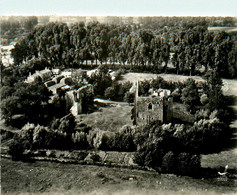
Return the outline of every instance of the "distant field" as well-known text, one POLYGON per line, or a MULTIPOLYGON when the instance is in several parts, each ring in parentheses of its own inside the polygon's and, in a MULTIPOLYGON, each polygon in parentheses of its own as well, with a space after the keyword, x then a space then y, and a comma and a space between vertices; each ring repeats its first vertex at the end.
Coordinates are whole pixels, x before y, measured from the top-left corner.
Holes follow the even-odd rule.
POLYGON ((92 127, 107 131, 116 131, 125 125, 132 125, 131 115, 131 111, 132 107, 127 104, 120 104, 118 105, 109 105, 105 107, 100 108, 100 111, 97 111, 87 115, 86 114, 80 115, 77 117, 77 121, 78 120, 82 119, 85 124, 92 127))

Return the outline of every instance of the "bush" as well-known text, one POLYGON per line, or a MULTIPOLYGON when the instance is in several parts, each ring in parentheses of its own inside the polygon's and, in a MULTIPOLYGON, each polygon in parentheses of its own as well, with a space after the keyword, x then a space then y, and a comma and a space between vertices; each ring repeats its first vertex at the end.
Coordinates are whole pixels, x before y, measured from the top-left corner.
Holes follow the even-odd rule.
POLYGON ((71 137, 67 136, 66 133, 58 132, 60 131, 51 130, 46 127, 40 126, 39 125, 35 127, 33 135, 33 144, 35 148, 46 149, 66 149, 70 148, 71 144, 71 137))
POLYGON ((180 147, 180 151, 184 151, 193 153, 204 154, 212 152, 216 152, 222 148, 226 140, 228 140, 229 129, 225 124, 221 122, 216 118, 212 119, 208 119, 210 120, 202 119, 194 123, 193 126, 187 126, 184 131, 180 131, 174 134, 180 147))
POLYGON ((134 142, 133 128, 129 126, 125 126, 121 128, 120 131, 115 134, 115 138, 114 142, 115 142, 114 146, 117 151, 134 151, 136 150, 136 146, 134 142))
POLYGON ((110 100, 114 100, 116 93, 115 95, 115 91, 113 87, 108 87, 105 91, 105 98, 106 98, 110 100))
POLYGON ((75 127, 76 123, 75 122, 75 117, 71 114, 69 114, 65 116, 58 121, 56 119, 56 121, 52 123, 52 127, 55 128, 57 128, 57 130, 62 132, 65 133, 70 134, 74 132, 75 127))
POLYGON ((152 80, 151 83, 151 88, 152 86, 155 90, 156 89, 164 88, 164 83, 166 82, 162 77, 158 76, 157 78, 152 80))
POLYGON ((177 164, 177 170, 179 174, 186 175, 192 175, 196 173, 200 170, 201 165, 200 161, 200 157, 201 156, 188 153, 183 152, 178 155, 177 164))
POLYGON ((162 171, 168 173, 175 173, 176 171, 176 163, 175 154, 171 151, 167 152, 163 157, 162 162, 162 171))
POLYGON ((139 95, 146 96, 148 96, 151 85, 150 86, 150 81, 148 80, 143 80, 145 81, 140 81, 139 84, 139 95))
POLYGON ((203 119, 208 119, 210 115, 210 110, 206 109, 200 109, 202 110, 198 110, 195 114, 195 121, 197 121, 203 119))
POLYGON ((12 160, 22 160, 26 159, 27 156, 23 154, 25 150, 33 148, 32 147, 33 131, 35 127, 34 124, 31 124, 27 123, 21 130, 20 132, 14 135, 12 144, 9 147, 9 151, 8 151, 11 156, 12 154, 12 160))
POLYGON ((178 88, 176 88, 172 93, 173 100, 176 102, 181 102, 181 98, 180 100, 181 96, 181 90, 178 88))
POLYGON ((72 134, 72 139, 73 147, 76 149, 87 149, 89 146, 89 144, 87 140, 87 136, 86 133, 82 132, 77 132, 72 134))
POLYGON ((89 132, 88 138, 88 142, 91 147, 96 149, 107 150, 113 150, 114 146, 114 133, 106 131, 103 131, 99 129, 94 129, 94 130, 89 132))
POLYGON ((13 141, 9 147, 9 149, 8 153, 12 156, 12 160, 20 160, 24 159, 24 157, 23 152, 24 152, 26 148, 24 146, 24 141, 26 141, 20 138, 20 137, 16 135, 16 137, 15 135, 13 141))

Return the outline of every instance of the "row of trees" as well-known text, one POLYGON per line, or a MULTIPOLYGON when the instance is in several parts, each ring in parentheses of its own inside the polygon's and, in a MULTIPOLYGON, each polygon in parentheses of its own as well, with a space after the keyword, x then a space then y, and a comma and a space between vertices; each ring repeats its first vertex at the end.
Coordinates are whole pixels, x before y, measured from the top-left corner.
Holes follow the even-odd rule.
POLYGON ((86 26, 82 23, 73 25, 69 28, 66 24, 60 23, 49 23, 48 25, 36 27, 25 39, 20 40, 12 51, 12 55, 14 59, 15 64, 19 64, 33 58, 43 57, 49 61, 51 66, 68 67, 76 67, 84 63, 91 62, 96 64, 101 64, 109 62, 112 64, 128 65, 131 69, 139 71, 144 70, 155 72, 167 71, 167 66, 175 68, 177 74, 194 74, 201 71, 207 72, 210 69, 216 69, 219 74, 223 77, 235 78, 237 75, 237 48, 236 37, 223 32, 219 33, 211 33, 201 27, 190 28, 189 30, 174 29, 169 31, 158 32, 145 29, 133 29, 132 25, 108 25, 97 23, 90 23, 86 26))

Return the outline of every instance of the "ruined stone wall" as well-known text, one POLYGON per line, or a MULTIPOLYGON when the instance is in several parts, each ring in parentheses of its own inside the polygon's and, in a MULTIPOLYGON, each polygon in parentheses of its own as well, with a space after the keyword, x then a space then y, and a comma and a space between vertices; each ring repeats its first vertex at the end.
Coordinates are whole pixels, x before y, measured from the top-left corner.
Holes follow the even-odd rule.
POLYGON ((93 94, 94 87, 93 89, 93 85, 89 84, 87 85, 86 85, 73 92, 74 100, 73 107, 72 105, 71 112, 72 112, 74 116, 78 116, 77 115, 82 113, 83 105, 82 98, 83 100, 84 93, 89 92, 87 91, 91 91, 93 94))

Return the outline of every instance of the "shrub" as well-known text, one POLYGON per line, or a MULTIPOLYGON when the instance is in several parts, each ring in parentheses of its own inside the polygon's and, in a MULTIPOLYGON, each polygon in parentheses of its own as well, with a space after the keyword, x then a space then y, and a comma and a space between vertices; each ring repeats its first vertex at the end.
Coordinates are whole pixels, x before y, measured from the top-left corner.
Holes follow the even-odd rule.
POLYGON ((136 146, 134 142, 133 128, 131 126, 127 126, 127 125, 120 129, 120 131, 115 134, 115 146, 114 146, 116 150, 121 151, 134 151, 136 150, 136 146))
POLYGON ((95 130, 89 132, 88 138, 88 142, 92 148, 104 150, 112 150, 114 147, 114 133, 106 131, 103 131, 99 129, 95 129, 95 130))
POLYGON ((24 152, 26 148, 23 146, 25 145, 24 142, 26 140, 24 140, 17 135, 15 135, 13 141, 9 147, 9 149, 8 153, 12 156, 12 160, 20 160, 24 159, 24 157, 23 152, 24 152))
POLYGON ((201 119, 208 119, 210 115, 210 110, 206 109, 200 109, 202 110, 198 110, 195 114, 195 120, 197 121, 201 119))
POLYGON ((12 154, 12 159, 15 160, 21 160, 26 158, 27 157, 23 154, 26 149, 31 149, 32 147, 33 131, 35 126, 32 124, 27 123, 21 130, 20 132, 14 135, 12 144, 9 147, 9 151, 8 151, 11 156, 12 154))
POLYGON ((152 80, 151 83, 151 87, 153 87, 155 89, 163 88, 165 82, 166 82, 162 77, 158 76, 157 78, 152 80))
POLYGON ((33 144, 35 148, 50 149, 66 149, 70 148, 71 142, 70 143, 71 137, 67 136, 66 133, 58 132, 60 131, 51 130, 46 127, 44 127, 39 125, 35 127, 33 135, 33 144))
POLYGON ((150 81, 148 80, 143 80, 145 81, 140 81, 139 84, 139 95, 147 96, 149 94, 149 90, 151 86, 150 83, 150 81))
POLYGON ((92 153, 91 158, 93 161, 93 162, 97 162, 101 161, 101 157, 97 154, 93 154, 92 153))
POLYGON ((172 173, 176 172, 176 163, 175 154, 171 151, 167 152, 163 157, 162 162, 162 171, 168 173, 172 173))
POLYGON ((105 91, 105 98, 112 100, 114 100, 115 96, 115 91, 113 87, 108 87, 105 91))
POLYGON ((60 123, 60 119, 54 119, 51 124, 51 129, 56 130, 59 128, 60 123))
POLYGON ((87 140, 87 135, 83 132, 77 132, 72 134, 72 139, 73 147, 76 149, 85 149, 89 147, 89 144, 87 140))
POLYGON ((121 80, 121 75, 126 73, 126 70, 120 68, 120 69, 116 71, 114 75, 115 79, 113 80, 118 81, 120 78, 121 80))
POLYGON ((188 153, 183 152, 178 155, 177 164, 177 170, 179 174, 186 175, 192 175, 198 172, 200 168, 201 164, 200 161, 200 157, 201 156, 188 153))
POLYGON ((59 124, 60 122, 59 126, 57 121, 56 120, 55 124, 51 124, 55 126, 53 127, 57 127, 58 124, 58 129, 56 129, 64 133, 71 134, 73 132, 74 132, 75 127, 76 123, 75 122, 75 117, 71 114, 69 114, 60 119, 59 124))

